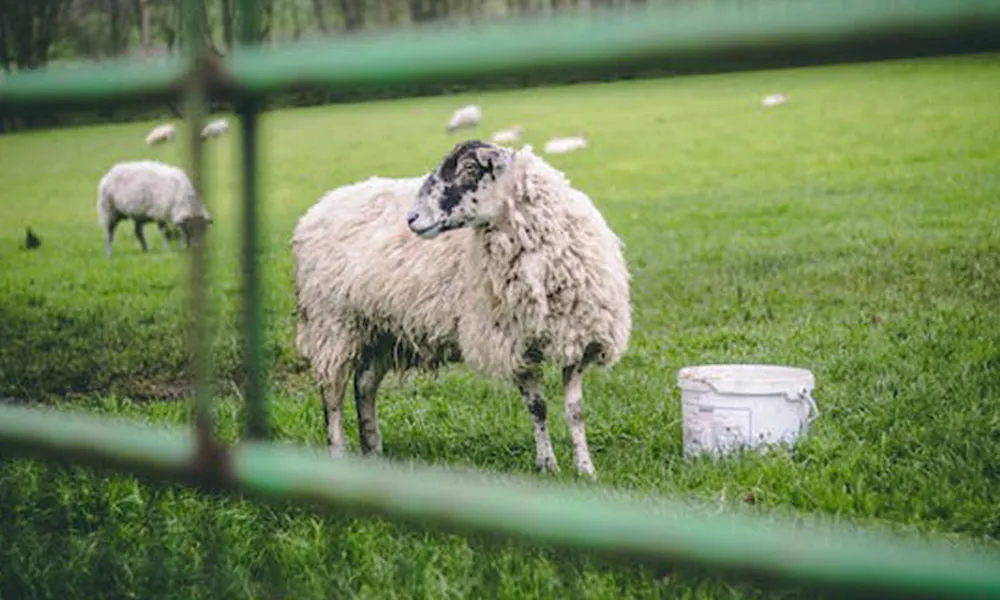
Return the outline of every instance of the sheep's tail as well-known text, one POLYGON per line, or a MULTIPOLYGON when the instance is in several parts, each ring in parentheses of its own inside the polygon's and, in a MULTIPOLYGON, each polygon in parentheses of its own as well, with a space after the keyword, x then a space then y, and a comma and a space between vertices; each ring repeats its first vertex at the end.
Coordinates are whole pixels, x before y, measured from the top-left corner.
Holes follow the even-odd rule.
POLYGON ((107 228, 113 212, 111 195, 109 189, 109 184, 108 177, 104 176, 100 181, 98 187, 98 196, 97 205, 98 223, 103 228, 107 228))

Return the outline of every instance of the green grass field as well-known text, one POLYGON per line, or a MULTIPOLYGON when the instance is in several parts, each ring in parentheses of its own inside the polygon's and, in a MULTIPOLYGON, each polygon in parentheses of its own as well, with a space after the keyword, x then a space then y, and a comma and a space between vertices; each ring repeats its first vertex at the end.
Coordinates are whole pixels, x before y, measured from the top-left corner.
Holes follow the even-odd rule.
MULTIPOLYGON (((451 109, 467 100, 480 102, 486 115, 479 135, 519 122, 538 152, 549 135, 586 131, 593 145, 586 152, 549 158, 593 199, 625 242, 633 278, 634 331, 629 351, 618 367, 586 376, 587 429, 601 487, 641 494, 672 494, 722 508, 739 506, 750 491, 759 510, 797 511, 997 546, 1000 529, 1000 376, 1000 61, 995 55, 641 81, 278 111, 263 116, 261 174, 268 355, 272 365, 272 415, 279 440, 319 447, 323 442, 321 410, 309 372, 294 353, 294 297, 289 241, 296 220, 325 190, 372 175, 411 176, 428 170, 455 141, 443 133, 451 109), (688 364, 741 361, 793 364, 814 370, 822 416, 794 451, 712 461, 683 459, 676 371, 688 364), (776 90, 789 94, 788 105, 762 110, 759 98, 776 90)), ((501 597, 505 598, 744 597, 763 593, 748 585, 682 570, 664 581, 656 572, 513 543, 498 544, 373 520, 224 498, 28 461, 4 459, 0 467, 0 598, 190 597, 381 598, 501 597)), ((164 252, 156 227, 146 228, 153 250, 144 256, 125 223, 107 261, 95 211, 97 180, 115 161, 146 157, 181 163, 183 144, 147 148, 142 141, 152 122, 0 135, 0 395, 165 424, 187 420, 183 321, 187 265, 177 251, 164 252), (26 225, 44 240, 36 252, 21 250, 26 225)), ((456 368, 432 377, 389 378, 379 408, 387 458, 534 476, 530 419, 515 391, 456 368)), ((221 429, 235 440, 244 412, 238 393, 238 133, 209 143, 207 188, 216 223, 212 235, 213 306, 218 317, 214 351, 221 429)), ((556 478, 575 486, 567 428, 556 417, 551 432, 563 473, 556 478)), ((555 372, 546 379, 550 403, 559 403, 555 372)), ((347 423, 351 448, 358 448, 352 408, 347 423)))

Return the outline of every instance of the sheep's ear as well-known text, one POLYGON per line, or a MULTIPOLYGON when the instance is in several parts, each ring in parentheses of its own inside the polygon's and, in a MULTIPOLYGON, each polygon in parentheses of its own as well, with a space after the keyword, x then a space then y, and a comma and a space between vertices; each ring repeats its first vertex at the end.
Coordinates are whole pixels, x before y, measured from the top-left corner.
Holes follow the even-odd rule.
POLYGON ((474 152, 475 160, 485 169, 491 174, 496 175, 503 171, 506 166, 508 159, 508 153, 499 147, 491 146, 477 148, 474 152))

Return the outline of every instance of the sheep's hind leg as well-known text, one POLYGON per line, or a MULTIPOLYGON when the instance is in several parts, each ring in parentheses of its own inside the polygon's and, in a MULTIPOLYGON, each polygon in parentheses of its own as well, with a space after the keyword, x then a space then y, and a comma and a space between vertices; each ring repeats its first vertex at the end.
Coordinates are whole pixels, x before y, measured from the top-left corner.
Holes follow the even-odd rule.
POLYGON ((539 471, 557 473, 559 468, 552 446, 547 425, 547 408, 541 384, 541 374, 535 370, 519 377, 517 383, 520 392, 524 403, 532 417, 534 428, 534 435, 536 451, 536 466, 539 471))
POLYGON ((143 228, 145 221, 138 218, 134 220, 135 228, 135 234, 140 244, 140 246, 143 252, 148 252, 148 246, 143 233, 143 228))
POLYGON ((583 375, 584 367, 578 364, 563 368, 563 376, 565 408, 565 417, 570 433, 573 445, 575 466, 578 474, 595 480, 597 476, 591 458, 586 438, 585 423, 583 408, 583 375))
POLYGON ((112 217, 105 227, 105 256, 110 257, 112 253, 112 244, 115 231, 121 219, 117 217, 112 217))
POLYGON ((358 420, 359 438, 363 455, 382 455, 383 447, 379 426, 376 399, 378 388, 389 369, 385 362, 373 357, 364 357, 355 371, 354 382, 354 389, 358 420))
POLYGON ((320 390, 324 407, 324 420, 326 432, 328 449, 332 457, 343 456, 346 452, 343 422, 343 406, 344 396, 350 364, 345 362, 332 368, 325 377, 321 377, 320 390))

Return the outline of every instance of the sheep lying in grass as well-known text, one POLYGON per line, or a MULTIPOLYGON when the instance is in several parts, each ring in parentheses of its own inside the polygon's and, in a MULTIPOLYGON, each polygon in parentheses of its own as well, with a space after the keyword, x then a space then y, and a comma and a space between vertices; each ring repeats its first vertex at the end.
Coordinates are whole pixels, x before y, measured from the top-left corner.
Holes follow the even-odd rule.
POLYGON ((787 102, 787 98, 784 94, 780 93, 776 93, 765 96, 762 100, 761 103, 763 107, 767 108, 781 105, 787 102))
POLYGON ((490 138, 493 143, 505 145, 509 145, 518 141, 523 130, 522 125, 516 125, 511 128, 494 132, 490 138))
POLYGON ((105 255, 110 257, 115 229, 120 221, 131 218, 135 224, 135 234, 143 251, 149 251, 143 232, 143 226, 150 221, 156 222, 164 238, 164 248, 169 248, 169 226, 176 226, 181 236, 178 245, 190 246, 192 242, 199 243, 204 232, 204 224, 213 223, 210 214, 199 198, 189 178, 182 169, 156 161, 134 161, 115 164, 99 181, 97 209, 99 222, 105 233, 105 255))
POLYGON ((154 145, 173 140, 176 135, 176 127, 172 124, 165 124, 155 127, 146 137, 144 142, 148 145, 154 145))
POLYGON ((482 118, 482 113, 481 108, 477 105, 474 104, 461 107, 454 112, 446 128, 446 133, 451 134, 462 129, 475 129, 479 124, 482 118))
POLYGON ((327 192, 298 222, 293 237, 298 315, 296 347, 311 362, 324 402, 328 446, 334 456, 344 453, 343 398, 349 374, 352 370, 362 453, 382 453, 376 403, 378 386, 390 369, 431 368, 462 360, 476 372, 515 383, 533 420, 537 467, 544 471, 559 471, 548 433, 547 410, 542 391, 542 364, 551 362, 562 366, 565 415, 573 441, 575 466, 579 474, 596 476, 585 436, 582 377, 588 365, 615 365, 627 347, 631 326, 628 273, 621 243, 586 194, 574 189, 565 177, 526 147, 518 151, 473 140, 456 145, 430 175, 404 179, 372 178, 327 192))
POLYGON ((589 144, 586 138, 582 133, 575 136, 553 138, 546 142, 544 149, 545 154, 562 154, 586 148, 589 144))
POLYGON ((219 137, 228 131, 229 126, 227 119, 217 119, 205 125, 201 132, 201 137, 204 139, 219 137))

